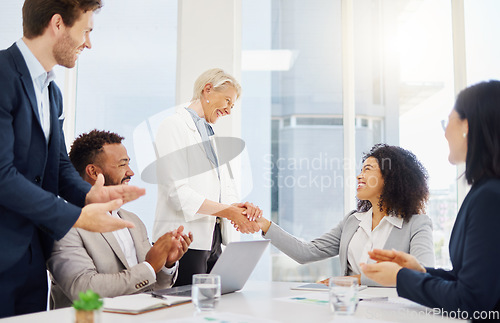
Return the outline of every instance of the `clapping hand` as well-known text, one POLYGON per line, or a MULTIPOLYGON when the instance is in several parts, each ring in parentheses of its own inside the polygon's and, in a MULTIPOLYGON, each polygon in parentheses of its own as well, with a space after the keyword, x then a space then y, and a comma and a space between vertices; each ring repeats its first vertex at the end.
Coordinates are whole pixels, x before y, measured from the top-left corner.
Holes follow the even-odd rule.
POLYGON ((408 268, 414 270, 425 273, 426 271, 424 267, 419 263, 415 257, 402 251, 392 250, 375 249, 368 252, 370 258, 378 262, 383 262, 387 261, 395 263, 402 267, 408 268))
POLYGON ((189 234, 183 233, 184 227, 180 226, 176 230, 172 231, 174 238, 179 242, 174 244, 173 245, 168 253, 165 266, 169 268, 173 266, 177 261, 181 259, 183 255, 187 252, 189 246, 193 240, 193 235, 190 231, 189 234))
POLYGON ((157 274, 164 266, 171 267, 182 257, 187 250, 193 239, 192 233, 187 234, 183 233, 184 227, 180 225, 180 227, 172 231, 167 232, 159 238, 151 248, 146 255, 145 260, 152 266, 157 274))

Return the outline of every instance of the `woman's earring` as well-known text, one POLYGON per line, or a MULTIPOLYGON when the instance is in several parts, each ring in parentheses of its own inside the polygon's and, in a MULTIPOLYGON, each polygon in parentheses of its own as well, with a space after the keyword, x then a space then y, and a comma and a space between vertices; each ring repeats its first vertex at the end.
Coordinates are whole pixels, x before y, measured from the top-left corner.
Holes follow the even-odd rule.
POLYGON ((464 131, 463 136, 463 138, 466 138, 467 135, 464 131))
MULTIPOLYGON (((206 100, 207 103, 209 103, 209 100, 206 100)), ((465 133, 464 136, 465 138, 465 133)))

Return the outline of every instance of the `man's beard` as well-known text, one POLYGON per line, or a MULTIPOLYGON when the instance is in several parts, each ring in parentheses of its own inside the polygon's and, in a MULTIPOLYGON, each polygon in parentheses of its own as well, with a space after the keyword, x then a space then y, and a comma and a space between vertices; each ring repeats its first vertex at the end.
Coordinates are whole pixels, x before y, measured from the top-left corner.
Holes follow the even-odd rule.
POLYGON ((69 68, 73 68, 76 64, 75 56, 76 54, 75 49, 77 48, 77 44, 72 40, 68 33, 65 33, 63 37, 56 43, 53 50, 53 54, 57 64, 69 68))

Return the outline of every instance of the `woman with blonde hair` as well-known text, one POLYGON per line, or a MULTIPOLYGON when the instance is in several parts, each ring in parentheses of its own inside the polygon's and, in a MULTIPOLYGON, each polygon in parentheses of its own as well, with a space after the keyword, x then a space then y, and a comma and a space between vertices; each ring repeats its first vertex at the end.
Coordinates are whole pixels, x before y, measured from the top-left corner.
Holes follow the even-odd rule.
POLYGON ((192 100, 187 107, 180 107, 173 116, 167 117, 160 126, 156 138, 156 143, 159 159, 157 163, 158 195, 156 214, 153 231, 153 241, 176 226, 183 225, 186 231, 192 231, 194 239, 188 250, 179 263, 179 275, 176 282, 176 286, 191 284, 192 274, 209 273, 221 253, 221 245, 235 239, 236 230, 231 225, 232 221, 240 232, 251 233, 259 230, 258 225, 250 220, 261 215, 262 211, 251 203, 239 203, 234 183, 231 177, 230 162, 219 158, 221 149, 229 147, 217 147, 212 126, 219 118, 230 115, 236 100, 241 96, 241 87, 234 77, 220 69, 216 68, 203 72, 195 82, 192 100))

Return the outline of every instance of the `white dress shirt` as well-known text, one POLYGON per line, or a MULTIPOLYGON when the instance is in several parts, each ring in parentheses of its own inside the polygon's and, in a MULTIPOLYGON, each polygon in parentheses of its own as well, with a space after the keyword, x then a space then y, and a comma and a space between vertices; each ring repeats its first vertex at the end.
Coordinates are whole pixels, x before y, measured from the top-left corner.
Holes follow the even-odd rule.
MULTIPOLYGON (((135 245, 132 238, 128 228, 117 230, 112 232, 118 242, 119 246, 123 252, 130 267, 137 265, 138 263, 135 245)), ((171 268, 163 267, 162 270, 167 274, 172 275, 177 268, 178 262, 171 268)), ((150 269, 153 275, 156 276, 155 270, 153 268, 147 261, 142 262, 147 265, 150 269)), ((111 213, 112 217, 119 218, 121 217, 117 214, 118 210, 113 210, 111 213)))
POLYGON ((48 86, 55 78, 55 74, 53 70, 46 72, 42 65, 29 49, 22 39, 19 39, 16 43, 26 63, 31 76, 34 87, 37 103, 39 118, 46 140, 48 141, 50 134, 50 104, 48 86))
POLYGON ((359 263, 375 263, 368 255, 368 251, 375 249, 382 249, 384 246, 390 234, 393 227, 401 228, 403 223, 403 219, 395 215, 384 216, 378 225, 372 230, 372 208, 366 212, 354 214, 356 218, 361 221, 357 230, 350 242, 348 248, 348 275, 357 275, 361 273, 359 263))

